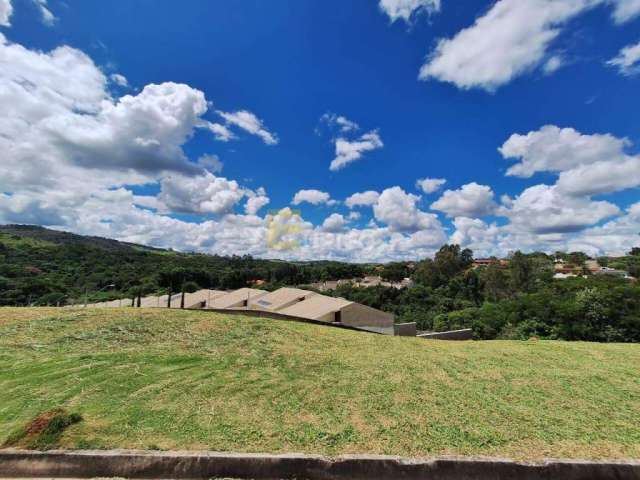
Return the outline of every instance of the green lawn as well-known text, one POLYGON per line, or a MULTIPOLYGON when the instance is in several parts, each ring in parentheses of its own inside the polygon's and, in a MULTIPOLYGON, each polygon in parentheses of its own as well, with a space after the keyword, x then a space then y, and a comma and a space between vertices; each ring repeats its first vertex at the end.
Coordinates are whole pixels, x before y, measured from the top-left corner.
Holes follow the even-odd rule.
POLYGON ((369 453, 426 456, 449 454, 481 454, 533 459, 543 457, 640 458, 640 345, 574 343, 550 341, 449 342, 380 336, 306 324, 210 313, 145 309, 4 309, 0 309, 0 444, 17 429, 42 412, 59 407, 82 415, 84 420, 66 429, 60 445, 73 448, 152 448, 258 452, 369 453))

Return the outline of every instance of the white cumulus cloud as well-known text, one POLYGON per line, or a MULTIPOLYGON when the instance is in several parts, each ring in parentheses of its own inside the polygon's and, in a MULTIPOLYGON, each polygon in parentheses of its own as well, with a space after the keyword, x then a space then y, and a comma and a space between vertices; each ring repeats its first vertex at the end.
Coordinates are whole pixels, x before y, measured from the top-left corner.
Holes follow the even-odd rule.
POLYGON ((415 232, 421 230, 432 230, 443 231, 440 223, 435 215, 421 211, 417 208, 417 203, 420 199, 419 196, 407 193, 400 187, 396 186, 384 190, 373 207, 374 216, 376 220, 389 226, 393 231, 404 232, 415 232))
POLYGON ((337 213, 333 213, 323 221, 321 228, 325 231, 332 233, 336 233, 344 231, 349 222, 343 215, 337 213))
POLYGON ((212 173, 217 173, 221 172, 223 168, 223 164, 217 155, 205 154, 198 158, 197 163, 204 169, 212 173))
POLYGON ((0 26, 11 27, 10 19, 13 12, 13 8, 11 0, 0 0, 0 26))
POLYGON ((125 87, 129 86, 127 78, 123 75, 122 74, 114 73, 109 76, 110 80, 117 85, 122 86, 120 87, 125 87))
MULTIPOLYGON (((279 142, 277 136, 273 133, 266 129, 262 120, 258 118, 255 114, 246 110, 242 110, 234 112, 228 112, 218 111, 217 113, 229 124, 240 128, 251 134, 258 136, 266 145, 275 145, 279 142)), ((219 137, 225 137, 222 133, 219 137)), ((215 129, 220 130, 216 126, 215 129)))
POLYGON ((345 138, 338 138, 335 142, 335 152, 336 156, 330 165, 330 171, 337 171, 345 167, 349 164, 358 160, 367 152, 382 148, 384 145, 377 131, 374 130, 354 140, 348 140, 345 138))
POLYGON ((209 172, 203 174, 198 176, 172 175, 162 179, 160 183, 161 189, 158 200, 166 206, 166 211, 184 213, 205 214, 209 213, 219 215, 231 213, 233 209, 247 193, 235 180, 229 180, 225 178, 215 176, 209 172))
POLYGON ((627 76, 637 74, 640 70, 640 41, 638 43, 626 46, 620 50, 617 56, 607 62, 608 65, 618 68, 620 73, 627 76))
POLYGON ((294 196, 292 200, 292 205, 298 205, 305 202, 315 205, 324 204, 332 205, 336 203, 336 201, 331 199, 330 194, 326 192, 321 191, 314 189, 304 189, 297 192, 294 196))
POLYGON ((350 208, 353 208, 357 206, 372 206, 377 202, 380 195, 377 191, 366 191, 353 194, 345 200, 345 205, 350 208))
POLYGON ((416 185, 417 188, 421 189, 424 193, 429 194, 437 192, 446 183, 446 179, 434 178, 425 178, 417 180, 416 185))
POLYGON ((359 125, 355 122, 342 115, 338 115, 331 112, 327 112, 320 117, 320 122, 325 124, 329 127, 336 128, 343 133, 348 132, 359 130, 359 125))
POLYGON ((248 215, 256 215, 262 208, 270 203, 270 199, 265 193, 264 189, 259 189, 256 194, 249 194, 249 198, 246 203, 245 208, 245 213, 248 215))
POLYGON ((500 210, 500 215, 506 216, 511 222, 510 228, 541 234, 577 232, 619 213, 619 207, 607 201, 594 201, 586 197, 576 197, 563 194, 556 186, 537 185, 525 189, 522 193, 500 210))
POLYGON ((553 172, 560 172, 577 166, 591 164, 606 159, 618 158, 623 155, 625 147, 630 145, 629 139, 624 138, 620 139, 608 134, 584 135, 572 128, 560 128, 554 125, 547 125, 536 131, 532 131, 525 135, 514 134, 498 149, 504 158, 514 158, 521 161, 508 169, 507 175, 527 178, 538 172, 548 171, 553 172))
POLYGON ((440 198, 430 206, 432 209, 444 212, 450 217, 481 217, 493 213, 496 207, 494 199, 494 193, 490 187, 473 182, 463 186, 457 190, 446 190, 440 198))
POLYGON ((508 83, 515 78, 542 66, 544 72, 548 74, 558 69, 564 63, 561 57, 549 53, 550 48, 570 20, 597 6, 614 5, 613 17, 617 24, 631 19, 640 13, 640 0, 498 0, 470 26, 461 30, 451 38, 440 39, 436 47, 420 70, 419 78, 423 80, 434 79, 451 83, 462 89, 480 88, 491 92, 508 83))
POLYGON ((53 25, 57 19, 51 11, 48 5, 47 0, 32 0, 37 7, 40 13, 42 22, 46 25, 49 26, 53 25))
POLYGON ((587 196, 610 193, 640 186, 640 156, 625 156, 618 159, 600 161, 592 164, 579 166, 561 173, 557 182, 557 186, 560 191, 575 196, 587 196))
POLYGON ((424 13, 429 14, 440 11, 441 5, 440 0, 379 0, 379 7, 390 19, 392 23, 399 19, 401 19, 408 23, 411 21, 412 17, 420 13, 424 13))
POLYGON ((616 23, 621 24, 629 21, 640 15, 640 0, 611 0, 614 5, 613 17, 616 23))

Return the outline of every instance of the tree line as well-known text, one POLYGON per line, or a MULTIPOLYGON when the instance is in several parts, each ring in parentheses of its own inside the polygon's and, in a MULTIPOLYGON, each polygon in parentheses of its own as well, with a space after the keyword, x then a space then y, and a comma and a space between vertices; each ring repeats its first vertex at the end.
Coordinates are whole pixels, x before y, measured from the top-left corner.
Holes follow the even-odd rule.
MULTIPOLYGON (((524 339, 532 337, 573 340, 640 342, 640 286, 638 282, 601 274, 554 281, 554 260, 559 259, 577 266, 583 265, 588 256, 581 252, 547 254, 538 252, 527 254, 516 252, 510 256, 506 265, 495 262, 485 267, 473 268, 473 252, 456 245, 444 245, 433 258, 419 261, 364 265, 330 261, 298 262, 258 259, 248 256, 220 256, 155 249, 103 239, 99 241, 34 227, 12 228, 0 227, 0 305, 59 305, 191 291, 203 288, 227 290, 240 288, 260 282, 260 288, 272 290, 287 285, 303 285, 337 279, 358 279, 368 275, 378 275, 394 283, 410 276, 414 283, 409 288, 377 287, 358 287, 353 283, 342 284, 327 294, 341 297, 395 314, 398 322, 416 322, 420 330, 439 331, 470 327, 478 339, 513 338, 524 339)), ((634 248, 627 256, 615 258, 603 257, 597 259, 601 265, 625 270, 635 277, 640 277, 640 248, 634 248)))

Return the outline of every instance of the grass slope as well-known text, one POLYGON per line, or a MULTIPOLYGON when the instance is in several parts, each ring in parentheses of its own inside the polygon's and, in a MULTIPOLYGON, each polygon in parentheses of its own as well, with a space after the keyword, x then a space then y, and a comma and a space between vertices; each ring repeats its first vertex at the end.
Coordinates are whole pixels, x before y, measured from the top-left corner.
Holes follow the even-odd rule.
POLYGON ((602 458, 640 457, 640 346, 536 341, 430 342, 418 339, 386 337, 304 324, 198 312, 133 309, 74 310, 0 308, 0 442, 42 412, 62 408, 82 414, 83 421, 66 428, 59 445, 72 448, 149 448, 265 452, 293 451, 332 454, 361 452, 415 456, 447 454, 487 454, 518 458, 565 457, 602 458))

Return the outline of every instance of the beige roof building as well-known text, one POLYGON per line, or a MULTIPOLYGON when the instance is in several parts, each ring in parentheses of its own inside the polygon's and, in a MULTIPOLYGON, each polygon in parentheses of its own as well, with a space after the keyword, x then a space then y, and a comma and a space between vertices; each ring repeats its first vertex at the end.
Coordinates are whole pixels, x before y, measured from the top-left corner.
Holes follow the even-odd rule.
MULTIPOLYGON (((141 299, 141 307, 148 308, 166 308, 168 305, 168 298, 169 296, 165 294, 161 296, 151 296, 145 297, 141 299)), ((179 308, 180 304, 181 293, 171 295, 171 307, 179 308)))
POLYGON ((329 297, 324 295, 317 295, 287 308, 282 309, 279 313, 303 318, 328 322, 333 322, 340 321, 339 316, 336 319, 336 314, 351 303, 350 301, 340 298, 329 297))
POLYGON ((231 308, 246 308, 248 302, 251 303, 269 293, 263 290, 247 288, 242 288, 231 292, 217 298, 213 299, 207 307, 212 308, 224 309, 231 308))
MULTIPOLYGON (((272 292, 249 288, 242 288, 231 292, 211 290, 202 290, 185 295, 184 308, 243 309, 247 309, 276 313, 299 318, 344 325, 391 335, 394 335, 394 315, 348 300, 327 296, 306 290, 294 288, 282 288, 272 292)), ((167 307, 168 295, 144 297, 141 301, 141 307, 167 307)), ((131 306, 131 299, 122 299, 93 305, 108 307, 131 306)), ((178 293, 171 296, 171 308, 180 308, 182 294, 178 293)))
POLYGON ((101 302, 94 305, 97 307, 112 307, 110 308, 118 307, 131 306, 131 299, 118 299, 114 300, 105 302, 101 302))
MULTIPOLYGON (((227 295, 227 292, 223 291, 203 289, 192 293, 185 294, 184 308, 204 308, 210 303, 216 299, 227 295)), ((179 309, 180 300, 178 302, 178 307, 179 309)))
POLYGON ((280 311, 280 310, 296 304, 316 295, 316 293, 311 291, 294 288, 281 288, 263 296, 256 300, 251 301, 249 308, 255 310, 280 311))
POLYGON ((162 296, 148 296, 141 299, 141 307, 147 308, 166 307, 167 305, 167 294, 162 296))
POLYGON ((393 331, 394 319, 393 315, 367 306, 340 298, 330 297, 318 294, 296 304, 278 311, 278 313, 309 319, 332 323, 337 322, 350 326, 365 328, 377 331, 388 333, 387 330, 393 331))

